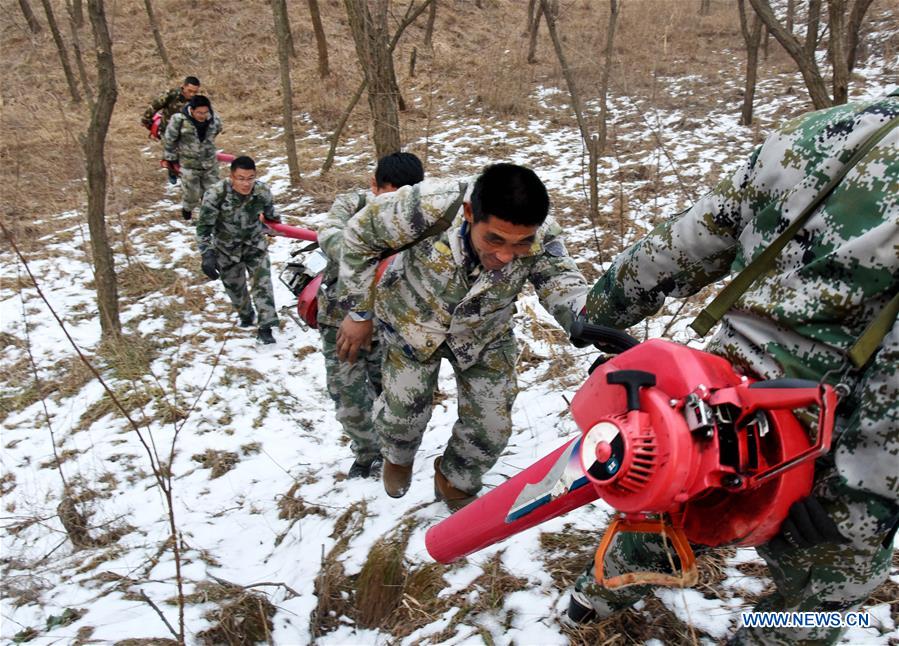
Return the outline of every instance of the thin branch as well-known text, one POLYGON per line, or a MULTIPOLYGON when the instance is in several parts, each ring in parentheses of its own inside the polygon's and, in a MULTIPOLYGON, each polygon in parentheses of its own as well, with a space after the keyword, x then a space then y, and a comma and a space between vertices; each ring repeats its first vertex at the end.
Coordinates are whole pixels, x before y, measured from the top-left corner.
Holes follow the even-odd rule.
POLYGON ((141 589, 139 593, 141 597, 157 614, 175 638, 179 639, 180 643, 183 643, 178 634, 168 621, 158 606, 147 596, 145 592, 141 589))

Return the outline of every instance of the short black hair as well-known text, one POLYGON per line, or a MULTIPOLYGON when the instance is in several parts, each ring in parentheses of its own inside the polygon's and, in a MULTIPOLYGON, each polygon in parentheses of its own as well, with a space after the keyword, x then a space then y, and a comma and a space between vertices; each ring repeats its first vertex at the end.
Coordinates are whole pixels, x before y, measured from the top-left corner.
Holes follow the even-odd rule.
POLYGON ((543 183, 531 169, 508 163, 499 163, 486 167, 475 183, 471 197, 471 206, 474 222, 483 221, 492 216, 517 225, 530 226, 541 225, 547 217, 549 209, 549 196, 543 183))
POLYGON ((200 107, 207 107, 211 109, 211 103, 208 97, 204 95, 196 95, 189 100, 189 105, 192 109, 200 107))
POLYGON ((416 155, 406 152, 395 152, 381 158, 378 162, 375 173, 375 180, 378 188, 382 188, 386 184, 390 184, 397 188, 407 185, 417 184, 424 179, 424 171, 422 163, 416 155))
POLYGON ((187 76, 184 80, 183 85, 191 85, 200 86, 201 84, 198 78, 194 76, 187 76))
POLYGON ((232 172, 238 169, 247 170, 256 170, 256 166, 254 160, 248 156, 238 156, 231 162, 230 169, 232 172))

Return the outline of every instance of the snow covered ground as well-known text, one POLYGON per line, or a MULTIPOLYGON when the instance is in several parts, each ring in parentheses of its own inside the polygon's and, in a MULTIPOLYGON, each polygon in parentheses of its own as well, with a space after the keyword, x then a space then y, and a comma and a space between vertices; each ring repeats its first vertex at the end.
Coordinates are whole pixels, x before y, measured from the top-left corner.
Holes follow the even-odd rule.
MULTIPOLYGON (((386 497, 378 480, 350 481, 343 478, 352 461, 326 393, 318 335, 285 317, 274 348, 259 348, 248 331, 239 329, 219 284, 203 281, 191 228, 181 222, 177 194, 170 189, 132 232, 129 256, 118 254, 115 264, 131 278, 122 298, 122 323, 135 339, 136 362, 147 356, 149 371, 112 370, 96 348, 100 337, 81 214, 58 214, 59 232, 46 238, 44 252, 28 264, 75 342, 91 357, 165 463, 177 428, 172 482, 186 593, 202 592, 214 577, 264 594, 275 607, 271 640, 281 645, 312 642, 311 617, 319 601, 313 586, 324 559, 345 537, 345 549, 335 551, 347 577, 359 574, 374 544, 412 518, 404 562, 410 571, 431 562, 423 544, 426 529, 449 514, 444 504, 433 502, 433 458, 441 454, 455 417, 455 385, 448 365, 441 373, 439 387, 445 397, 438 403, 417 459, 410 493, 398 501, 386 497), (358 532, 346 530, 348 509, 358 532)), ((73 362, 74 350, 11 253, 0 260, 4 386, 10 396, 25 396, 35 385, 27 353, 32 353, 45 397, 7 415, 2 426, 3 577, 2 637, 9 640, 34 628, 34 643, 110 642, 127 638, 172 637, 150 600, 177 628, 175 574, 165 502, 150 471, 148 456, 127 421, 114 411, 97 380, 86 374, 73 383, 64 369, 73 362), (64 488, 60 470, 86 512, 89 536, 122 535, 106 544, 74 550, 57 513, 64 488)), ((611 129, 618 142, 618 154, 603 159, 600 203, 612 222, 613 250, 638 237, 655 219, 679 211, 752 149, 751 129, 739 127, 735 87, 720 92, 717 105, 700 115, 612 97, 611 129), (614 208, 626 194, 629 221, 619 227, 614 208), (667 154, 652 142, 659 136, 667 154)), ((316 637, 321 644, 430 643, 564 644, 570 641, 560 622, 568 597, 548 573, 541 533, 599 530, 610 513, 603 503, 590 505, 485 550, 442 572, 443 600, 458 594, 472 604, 489 592, 477 578, 496 563, 522 582, 488 610, 466 614, 460 606, 429 617, 401 640, 382 630, 363 629, 347 618, 331 617, 334 629, 316 637)), ((594 277, 611 258, 596 247, 585 204, 580 135, 542 115, 505 121, 486 116, 472 123, 446 118, 429 138, 430 175, 462 176, 495 159, 490 150, 499 144, 514 151, 503 159, 534 166, 559 204, 571 252, 594 277)), ((485 482, 494 487, 577 432, 566 408, 594 354, 551 342, 553 322, 530 294, 520 300, 515 329, 525 353, 510 445, 485 482)), ((656 598, 706 643, 724 638, 766 583, 740 564, 761 564, 753 550, 741 549, 727 559, 717 598, 694 591, 661 591, 656 598)), ((760 82, 756 113, 762 132, 804 108, 801 96, 781 93, 785 84, 802 87, 797 76, 760 82)), ((899 638, 888 604, 868 608, 877 625, 848 632, 846 643, 886 644, 899 638)), ((691 340, 685 329, 689 320, 675 303, 635 334, 691 340)), ((876 97, 890 88, 886 70, 899 68, 898 59, 860 70, 852 98, 876 97)), ((189 643, 211 624, 216 599, 199 594, 185 608, 189 643)), ((310 199, 281 205, 287 221, 314 227, 324 214, 306 213, 310 199)), ((689 105, 696 78, 672 78, 665 84, 674 104, 689 105)), ((288 175, 282 159, 265 163, 263 176, 277 195, 288 175)), ((275 271, 285 264, 291 246, 277 239, 270 250, 275 271)), ((288 290, 275 281, 278 305, 293 301, 288 290)), ((557 96, 546 108, 566 109, 557 96)), ((534 89, 552 99, 551 88, 534 89)))

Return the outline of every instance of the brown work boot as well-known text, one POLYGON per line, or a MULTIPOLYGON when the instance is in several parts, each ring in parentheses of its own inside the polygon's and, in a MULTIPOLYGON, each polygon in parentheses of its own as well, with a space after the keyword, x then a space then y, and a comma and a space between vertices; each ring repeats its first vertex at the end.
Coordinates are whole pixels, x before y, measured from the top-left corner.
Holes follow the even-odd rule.
POLYGON ((435 458, 434 467, 435 472, 434 487, 435 499, 444 501, 453 513, 459 510, 475 500, 477 496, 455 488, 449 481, 440 469, 441 457, 435 458))
POLYGON ((413 464, 401 465, 395 464, 384 458, 382 472, 382 480, 386 492, 390 497, 399 498, 405 495, 408 490, 411 481, 413 464))

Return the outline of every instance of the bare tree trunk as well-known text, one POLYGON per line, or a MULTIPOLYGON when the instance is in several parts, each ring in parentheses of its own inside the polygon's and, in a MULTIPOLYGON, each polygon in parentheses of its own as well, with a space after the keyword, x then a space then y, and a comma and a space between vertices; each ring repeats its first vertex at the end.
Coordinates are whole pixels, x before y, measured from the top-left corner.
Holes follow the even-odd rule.
POLYGON ((387 30, 387 16, 388 0, 374 0, 374 14, 370 11, 367 0, 344 0, 351 29, 353 34, 360 66, 367 83, 369 105, 373 122, 373 137, 377 158, 400 150, 401 145, 395 75, 393 69, 392 55, 390 51, 387 30))
POLYGON ((526 25, 522 35, 525 36, 529 35, 531 30, 534 19, 534 15, 538 5, 539 0, 529 0, 527 10, 526 25))
POLYGON ((308 0, 309 9, 318 51, 318 64, 319 76, 323 79, 329 77, 330 73, 326 37, 323 26, 319 9, 318 0, 308 0))
POLYGON ((429 9, 428 19, 426 25, 424 40, 424 45, 430 49, 433 47, 433 35, 437 12, 437 0, 432 0, 429 9))
POLYGON ((67 5, 73 15, 75 24, 80 29, 84 24, 84 17, 82 0, 71 0, 70 2, 67 0, 67 5))
POLYGON ((814 53, 816 48, 820 7, 820 0, 809 0, 809 16, 807 32, 804 46, 794 35, 788 32, 775 16, 768 0, 749 0, 760 19, 770 32, 784 48, 796 63, 807 87, 813 104, 816 109, 821 109, 833 105, 827 90, 826 85, 817 64, 814 53))
POLYGON ((176 74, 175 70, 168 56, 161 34, 152 4, 152 0, 144 0, 144 4, 151 28, 158 53, 165 67, 166 73, 169 78, 175 78, 176 74))
POLYGON ((830 33, 828 51, 833 70, 832 83, 834 104, 845 104, 848 99, 848 89, 849 73, 845 48, 846 23, 845 16, 846 4, 845 0, 829 0, 829 11, 830 33))
POLYGON ((796 0, 787 0, 786 28, 791 35, 794 31, 795 17, 796 4, 796 0))
POLYGON ((416 67, 417 57, 417 47, 413 47, 410 55, 409 70, 409 78, 415 78, 416 67))
POLYGON ((76 61, 83 90, 88 101, 92 104, 93 98, 88 76, 82 54, 76 19, 75 19, 73 6, 67 3, 67 11, 69 15, 69 24, 72 36, 72 43, 76 61))
POLYGON ((600 119, 597 145, 595 153, 597 157, 601 156, 605 151, 607 140, 607 116, 608 112, 607 101, 608 91, 613 55, 614 40, 619 12, 619 5, 618 0, 610 0, 610 12, 606 35, 606 44, 604 54, 604 64, 601 75, 600 88, 600 119))
POLYGON ((28 0, 19 0, 19 5, 31 32, 36 34, 41 32, 42 28, 31 8, 28 0))
POLYGON ((541 15, 543 15, 546 10, 542 1, 538 0, 537 4, 529 30, 529 46, 527 60, 528 64, 533 64, 537 62, 536 54, 538 33, 541 15))
MULTIPOLYGON (((333 164, 334 157, 340 136, 353 110, 360 99, 362 94, 368 88, 368 79, 366 75, 359 85, 330 138, 329 150, 320 172, 322 175, 328 172, 333 164)), ((415 9, 414 5, 410 5, 406 15, 397 28, 388 46, 388 51, 391 56, 399 40, 407 27, 414 22, 419 15, 426 9, 433 0, 426 0, 415 9)))
POLYGON ((769 57, 770 49, 769 47, 770 43, 770 31, 766 28, 764 28, 761 33, 761 41, 763 44, 763 52, 764 60, 767 61, 769 57))
POLYGON ((710 0, 701 0, 700 5, 699 11, 699 15, 706 16, 711 14, 711 4, 710 0))
POLYGON ((84 142, 87 176, 88 198, 87 214, 101 327, 101 334, 104 339, 116 339, 122 334, 119 317, 117 287, 113 255, 107 236, 105 222, 107 173, 105 154, 105 143, 112 112, 117 99, 117 90, 111 40, 105 16, 103 0, 88 0, 88 12, 91 22, 97 59, 97 78, 98 88, 97 99, 92 110, 90 123, 84 142))
POLYGON ((556 19, 549 5, 549 0, 540 0, 540 4, 555 51, 568 87, 572 105, 581 135, 588 153, 589 186, 590 204, 590 216, 592 221, 596 223, 598 212, 597 142, 590 132, 583 115, 582 102, 575 78, 567 62, 556 27, 556 19))
POLYGON ((846 31, 846 55, 848 70, 850 74, 854 70, 857 60, 858 52, 861 36, 861 26, 865 15, 873 0, 856 0, 851 9, 848 23, 846 31))
POLYGON ((272 6, 275 29, 277 38, 281 80, 284 138, 287 155, 291 186, 298 186, 300 177, 293 124, 292 89, 290 74, 290 42, 286 0, 272 0, 272 6))
POLYGON ((757 14, 753 13, 753 20, 751 30, 748 24, 748 18, 745 5, 745 0, 738 0, 738 8, 741 30, 746 47, 747 55, 746 73, 741 120, 741 125, 748 125, 752 124, 754 96, 757 76, 759 43, 762 29, 761 21, 757 14))
POLYGON ((76 81, 69 61, 67 52, 56 22, 49 0, 41 0, 43 5, 50 29, 55 42, 68 85, 72 100, 76 103, 80 103, 82 99, 79 93, 76 81))

